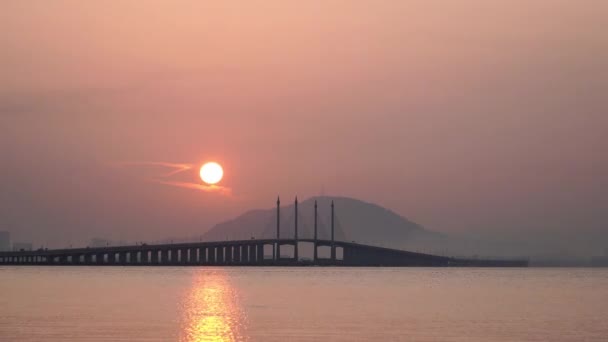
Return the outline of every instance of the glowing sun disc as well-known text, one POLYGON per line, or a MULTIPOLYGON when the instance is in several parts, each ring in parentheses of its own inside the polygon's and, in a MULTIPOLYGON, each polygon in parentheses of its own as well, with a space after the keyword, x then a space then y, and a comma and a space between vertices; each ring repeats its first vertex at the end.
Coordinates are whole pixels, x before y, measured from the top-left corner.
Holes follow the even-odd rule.
POLYGON ((203 181, 208 184, 212 185, 220 182, 223 176, 223 169, 218 163, 214 162, 208 162, 203 165, 200 170, 200 176, 203 181))

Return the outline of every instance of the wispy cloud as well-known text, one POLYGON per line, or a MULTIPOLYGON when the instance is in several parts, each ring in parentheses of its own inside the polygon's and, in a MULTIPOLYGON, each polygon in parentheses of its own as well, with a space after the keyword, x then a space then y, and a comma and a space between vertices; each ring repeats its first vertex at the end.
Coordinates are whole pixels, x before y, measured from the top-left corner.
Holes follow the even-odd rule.
POLYGON ((187 171, 193 168, 195 166, 192 164, 180 163, 158 162, 120 162, 116 163, 113 163, 117 166, 125 167, 132 166, 158 166, 173 169, 167 173, 158 177, 169 177, 182 172, 187 171))
POLYGON ((231 189, 229 188, 217 185, 210 185, 195 183, 184 182, 174 181, 170 181, 156 180, 152 179, 151 181, 158 182, 156 183, 172 186, 193 189, 208 192, 214 192, 219 193, 223 195, 231 195, 232 193, 231 189))
POLYGON ((161 167, 170 169, 170 171, 151 178, 147 178, 146 180, 152 182, 165 185, 190 189, 213 193, 217 193, 228 196, 232 195, 232 191, 230 188, 218 185, 209 185, 200 183, 172 180, 169 178, 183 172, 188 171, 194 168, 196 164, 182 163, 158 162, 118 162, 112 164, 119 167, 161 167))

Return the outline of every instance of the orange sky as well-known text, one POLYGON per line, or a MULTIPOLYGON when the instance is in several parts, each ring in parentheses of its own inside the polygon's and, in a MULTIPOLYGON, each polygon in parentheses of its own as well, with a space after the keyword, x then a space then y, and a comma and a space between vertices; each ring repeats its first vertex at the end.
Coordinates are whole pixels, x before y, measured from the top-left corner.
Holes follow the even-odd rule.
MULTIPOLYGON (((608 163, 606 136, 608 129, 608 36, 605 25, 608 3, 602 0, 480 1, 145 1, 16 1, 0 3, 0 152, 3 160, 0 170, 0 230, 10 230, 17 239, 62 245, 69 241, 85 243, 92 236, 132 240, 197 235, 211 225, 251 208, 272 206, 278 192, 287 198, 325 194, 351 196, 381 204, 431 229, 449 232, 473 231, 528 232, 543 229, 564 231, 604 229, 607 216, 608 163), (116 167, 116 163, 155 162, 199 164, 209 159, 223 163, 231 196, 147 182, 164 170, 154 167, 116 167)), ((179 181, 199 181, 195 172, 179 181)))

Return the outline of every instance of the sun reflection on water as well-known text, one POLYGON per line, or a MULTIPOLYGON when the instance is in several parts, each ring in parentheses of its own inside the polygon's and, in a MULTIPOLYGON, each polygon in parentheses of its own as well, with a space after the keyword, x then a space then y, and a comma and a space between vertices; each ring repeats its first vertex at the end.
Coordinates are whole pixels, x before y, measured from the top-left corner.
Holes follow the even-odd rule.
POLYGON ((184 302, 184 322, 179 341, 188 342, 211 342, 246 341, 247 337, 243 336, 246 318, 238 302, 238 293, 231 283, 229 278, 223 270, 211 271, 202 271, 196 274, 192 288, 187 295, 184 302))

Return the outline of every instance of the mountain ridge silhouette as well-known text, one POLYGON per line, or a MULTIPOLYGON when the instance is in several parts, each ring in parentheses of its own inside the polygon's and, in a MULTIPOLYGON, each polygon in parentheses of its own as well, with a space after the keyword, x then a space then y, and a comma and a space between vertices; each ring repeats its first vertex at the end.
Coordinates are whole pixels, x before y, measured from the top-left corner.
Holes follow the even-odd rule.
MULTIPOLYGON (((313 238, 314 226, 314 201, 318 202, 318 239, 330 239, 331 215, 331 201, 335 206, 335 239, 337 240, 395 247, 401 247, 412 239, 418 239, 422 236, 430 238, 441 234, 427 230, 420 225, 388 209, 376 204, 349 197, 327 196, 314 196, 298 203, 298 224, 299 238, 313 238)), ((276 238, 276 206, 275 208, 250 210, 232 219, 217 224, 203 235, 203 239, 209 241, 225 240, 258 239, 276 238)), ((281 202, 280 221, 280 238, 293 238, 295 221, 294 202, 285 200, 281 202)))

